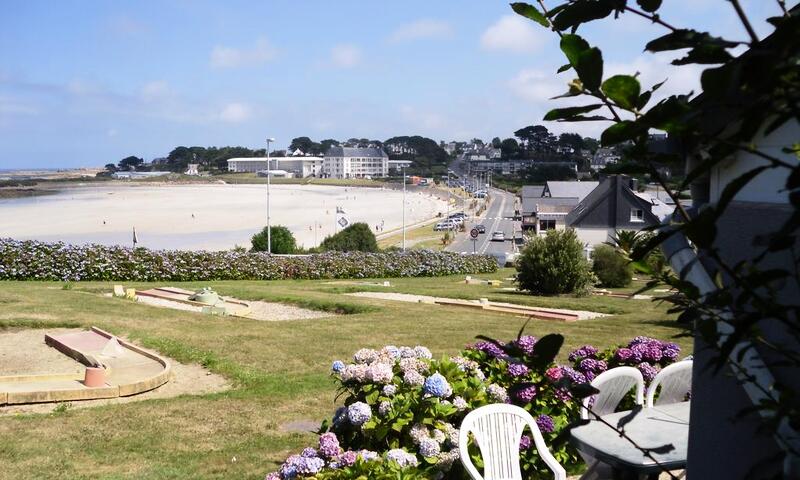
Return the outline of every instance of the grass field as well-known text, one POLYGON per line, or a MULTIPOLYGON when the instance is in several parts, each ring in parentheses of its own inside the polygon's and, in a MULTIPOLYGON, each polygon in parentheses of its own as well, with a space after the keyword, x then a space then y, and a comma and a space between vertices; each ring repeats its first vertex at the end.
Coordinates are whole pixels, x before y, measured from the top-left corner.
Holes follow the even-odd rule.
MULTIPOLYGON (((432 223, 414 228, 407 229, 406 234, 406 238, 407 248, 416 249, 421 249, 442 250, 444 246, 442 243, 442 239, 444 232, 432 230, 437 222, 432 223)), ((378 244, 380 248, 388 248, 394 246, 398 247, 402 246, 402 238, 404 237, 401 230, 379 240, 378 244)))
MULTIPOLYGON (((487 298, 541 306, 594 310, 614 316, 571 324, 531 321, 527 331, 537 336, 557 331, 567 336, 562 358, 570 349, 588 342, 604 348, 642 334, 667 339, 679 334, 664 306, 652 301, 601 297, 567 298, 530 296, 481 285, 463 285, 461 277, 411 279, 391 279, 392 287, 371 287, 328 281, 210 282, 221 293, 247 299, 278 300, 347 314, 331 318, 285 322, 261 322, 161 309, 99 295, 111 290, 111 283, 76 283, 65 289, 61 283, 0 282, 0 330, 97 325, 182 362, 199 363, 227 378, 236 388, 223 393, 147 401, 82 409, 60 408, 50 414, 0 416, 0 479, 85 479, 262 478, 289 454, 314 441, 311 433, 288 433, 279 427, 290 420, 322 420, 334 411, 335 389, 328 373, 332 359, 346 359, 360 347, 425 344, 438 356, 452 354, 481 334, 511 339, 524 322, 522 318, 449 307, 374 300, 341 295, 352 291, 377 290, 468 298, 487 298)), ((505 279, 514 272, 505 270, 485 278, 505 279)), ((195 289, 207 283, 173 284, 195 289)), ((677 340, 688 354, 689 339, 677 340)))

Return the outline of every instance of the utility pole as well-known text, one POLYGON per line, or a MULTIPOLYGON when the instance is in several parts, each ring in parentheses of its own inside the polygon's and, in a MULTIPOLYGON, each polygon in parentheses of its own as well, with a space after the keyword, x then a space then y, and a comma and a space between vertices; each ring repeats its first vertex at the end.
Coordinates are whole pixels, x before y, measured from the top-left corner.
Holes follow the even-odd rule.
POLYGON ((270 142, 275 142, 275 138, 267 138, 266 140, 267 146, 266 150, 267 158, 267 226, 268 248, 268 254, 272 255, 271 254, 271 229, 270 206, 270 189, 271 169, 269 153, 270 147, 270 142))
POLYGON ((406 182, 405 165, 401 165, 401 169, 403 180, 403 194, 402 199, 403 203, 402 210, 402 249, 404 253, 406 250, 406 218, 405 214, 406 208, 406 182))

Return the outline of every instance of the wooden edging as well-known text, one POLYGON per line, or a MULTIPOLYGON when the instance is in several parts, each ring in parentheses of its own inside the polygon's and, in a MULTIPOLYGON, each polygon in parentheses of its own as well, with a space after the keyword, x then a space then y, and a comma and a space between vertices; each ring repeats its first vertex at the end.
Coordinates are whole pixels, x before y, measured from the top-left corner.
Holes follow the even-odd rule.
MULTIPOLYGON (((104 399, 129 396, 152 390, 166 383, 170 378, 172 371, 170 363, 165 359, 117 337, 118 342, 125 348, 159 363, 164 368, 157 374, 135 382, 121 385, 87 388, 80 382, 84 376, 77 374, 49 375, 27 375, 0 377, 0 382, 18 383, 25 382, 73 381, 77 382, 75 388, 20 392, 0 392, 0 406, 4 405, 71 401, 104 399)), ((45 335, 45 343, 86 366, 90 364, 85 353, 67 346, 49 335, 45 335)), ((116 337, 98 327, 92 327, 91 331, 109 339, 116 337)))

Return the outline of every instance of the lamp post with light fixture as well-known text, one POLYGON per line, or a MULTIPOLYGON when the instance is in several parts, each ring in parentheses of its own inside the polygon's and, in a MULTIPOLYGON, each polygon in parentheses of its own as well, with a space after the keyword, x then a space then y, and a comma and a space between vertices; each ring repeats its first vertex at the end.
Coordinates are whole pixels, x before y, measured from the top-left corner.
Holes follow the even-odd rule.
POLYGON ((267 249, 268 254, 271 255, 271 229, 270 206, 270 187, 271 183, 270 179, 271 175, 271 169, 269 152, 270 150, 270 143, 275 142, 275 138, 267 138, 266 140, 267 146, 266 150, 267 160, 267 238, 268 242, 267 249))

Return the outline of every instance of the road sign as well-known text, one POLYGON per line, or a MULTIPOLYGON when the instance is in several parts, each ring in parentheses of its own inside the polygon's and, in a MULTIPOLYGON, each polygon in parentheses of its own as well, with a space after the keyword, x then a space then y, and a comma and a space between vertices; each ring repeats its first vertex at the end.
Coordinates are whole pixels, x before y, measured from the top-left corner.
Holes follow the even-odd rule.
POLYGON ((338 224, 343 228, 347 226, 349 222, 347 220, 345 217, 341 217, 338 221, 338 224))
POLYGON ((470 232, 470 236, 474 239, 478 237, 479 236, 479 232, 477 228, 472 228, 470 232))

